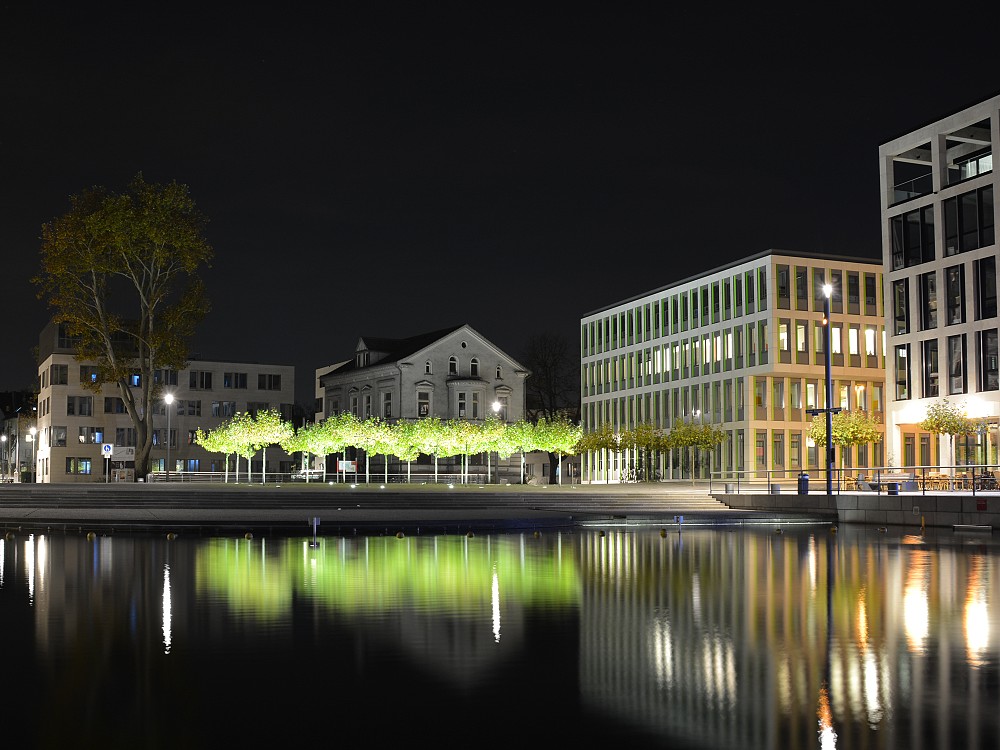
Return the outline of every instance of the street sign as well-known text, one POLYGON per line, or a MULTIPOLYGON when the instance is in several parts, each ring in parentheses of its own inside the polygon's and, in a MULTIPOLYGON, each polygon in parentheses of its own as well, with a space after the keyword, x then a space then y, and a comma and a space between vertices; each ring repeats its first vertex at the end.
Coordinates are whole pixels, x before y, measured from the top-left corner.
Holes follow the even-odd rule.
POLYGON ((129 446, 118 446, 113 449, 111 457, 115 460, 120 461, 134 461, 135 457, 135 447, 129 446))
POLYGON ((113 455, 114 451, 114 444, 104 443, 101 447, 101 455, 105 458, 109 458, 113 455))

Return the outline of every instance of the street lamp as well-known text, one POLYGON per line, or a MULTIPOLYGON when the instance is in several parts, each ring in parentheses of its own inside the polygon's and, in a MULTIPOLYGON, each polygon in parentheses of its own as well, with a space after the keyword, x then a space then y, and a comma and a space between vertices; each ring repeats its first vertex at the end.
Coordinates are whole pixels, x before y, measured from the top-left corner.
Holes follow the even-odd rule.
MULTIPOLYGON (((502 408, 502 404, 496 399, 492 404, 492 410, 495 416, 499 417, 500 412, 502 408)), ((497 456, 496 480, 499 485, 500 481, 499 472, 500 467, 499 465, 500 463, 499 450, 497 456)))
POLYGON ((8 440, 7 434, 2 434, 0 437, 0 444, 2 444, 3 456, 3 471, 5 479, 9 471, 9 456, 6 444, 8 440))
POLYGON ((825 345, 825 377, 826 397, 825 408, 806 409, 807 413, 814 416, 820 413, 825 413, 826 419, 826 474, 827 496, 833 496, 832 484, 834 461, 834 451, 832 441, 832 415, 842 410, 838 407, 832 406, 833 394, 831 371, 831 337, 830 300, 832 293, 832 285, 828 283, 821 286, 824 297, 824 316, 823 320, 825 345))
POLYGON ((37 428, 33 425, 29 430, 29 435, 26 436, 26 440, 29 446, 29 458, 28 465, 29 469, 30 483, 35 483, 35 477, 34 456, 33 445, 37 432, 37 428))
POLYGON ((169 483, 170 473, 170 449, 171 437, 170 426, 171 406, 175 398, 171 392, 164 395, 164 402, 166 406, 167 418, 166 447, 166 459, 165 470, 166 472, 165 481, 169 483))

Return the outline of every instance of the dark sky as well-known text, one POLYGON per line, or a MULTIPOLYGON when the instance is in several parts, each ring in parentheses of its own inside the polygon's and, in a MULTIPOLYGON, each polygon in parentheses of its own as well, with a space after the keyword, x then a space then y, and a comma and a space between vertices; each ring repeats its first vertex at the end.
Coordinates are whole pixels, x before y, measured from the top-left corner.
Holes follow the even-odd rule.
POLYGON ((183 182, 210 223, 207 232, 216 256, 205 276, 213 307, 192 348, 204 358, 294 364, 299 402, 312 405, 314 369, 350 357, 358 336, 402 337, 465 322, 517 358, 531 334, 548 331, 575 339, 580 317, 592 310, 768 248, 880 257, 877 147, 882 143, 1000 92, 993 17, 945 29, 915 6, 887 6, 852 17, 827 15, 823 5, 788 14, 756 6, 736 11, 701 2, 698 10, 676 10, 676 3, 364 3, 234 5, 213 10, 211 4, 24 3, 0 5, 0 186, 0 273, 5 307, 0 390, 28 387, 35 377, 31 351, 50 312, 29 280, 39 269, 40 226, 69 209, 69 197, 94 184, 121 191, 140 170, 149 182, 183 182))

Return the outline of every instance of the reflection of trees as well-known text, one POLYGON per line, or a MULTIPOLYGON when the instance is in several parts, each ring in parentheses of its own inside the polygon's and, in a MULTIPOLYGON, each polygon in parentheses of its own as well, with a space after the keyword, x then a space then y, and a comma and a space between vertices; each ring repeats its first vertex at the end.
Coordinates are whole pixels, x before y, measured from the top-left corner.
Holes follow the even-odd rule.
POLYGON ((231 608, 264 620, 286 616, 295 597, 305 597, 342 612, 378 611, 413 603, 430 612, 444 608, 455 614, 490 607, 494 568, 502 584, 505 595, 527 605, 536 600, 552 604, 577 602, 579 595, 578 569, 571 556, 564 555, 541 540, 529 540, 521 536, 471 538, 439 536, 398 539, 394 537, 321 538, 319 548, 310 547, 307 540, 288 539, 273 541, 214 539, 199 548, 195 564, 196 587, 199 594, 210 593, 225 600, 231 608))

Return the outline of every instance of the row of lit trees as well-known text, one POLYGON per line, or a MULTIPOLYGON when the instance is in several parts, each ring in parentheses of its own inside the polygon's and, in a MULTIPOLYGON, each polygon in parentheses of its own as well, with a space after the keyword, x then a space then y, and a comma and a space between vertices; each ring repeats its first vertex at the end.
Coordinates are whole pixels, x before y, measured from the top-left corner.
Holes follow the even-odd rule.
MULTIPOLYGON (((301 452, 304 466, 309 466, 309 456, 323 457, 325 470, 325 457, 352 448, 364 451, 366 481, 370 480, 370 456, 385 455, 385 480, 388 481, 388 457, 393 456, 407 463, 407 478, 409 482, 411 465, 421 454, 433 457, 437 481, 438 459, 461 456, 463 481, 467 481, 469 456, 485 454, 489 463, 494 452, 503 460, 520 451, 522 482, 525 453, 538 450, 563 455, 575 455, 582 433, 580 427, 566 420, 548 420, 541 418, 535 423, 520 421, 508 424, 492 417, 480 422, 431 418, 390 422, 377 418, 359 420, 350 413, 336 414, 320 422, 306 424, 297 430, 276 411, 262 410, 254 414, 241 412, 211 431, 196 430, 195 443, 209 451, 236 456, 236 481, 239 481, 239 457, 246 458, 249 472, 250 460, 259 451, 276 444, 290 454, 301 452)), ((260 479, 265 482, 265 468, 260 479)), ((228 459, 225 478, 228 482, 228 459)))
MULTIPOLYGON (((628 451, 636 458, 645 480, 653 480, 649 467, 654 466, 653 455, 675 449, 686 449, 690 452, 692 481, 694 477, 694 459, 696 450, 709 451, 729 438, 727 432, 710 424, 696 424, 679 422, 667 432, 646 423, 637 424, 634 428, 616 430, 611 424, 605 424, 582 436, 577 446, 577 452, 593 452, 606 451, 620 456, 628 451)), ((610 472, 605 472, 607 480, 610 481, 610 472)))

